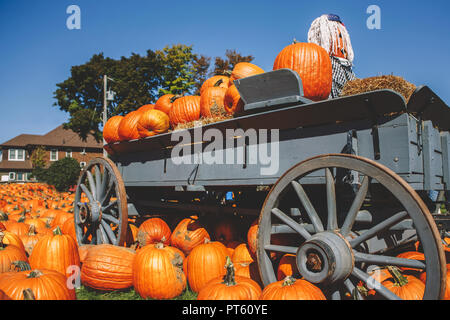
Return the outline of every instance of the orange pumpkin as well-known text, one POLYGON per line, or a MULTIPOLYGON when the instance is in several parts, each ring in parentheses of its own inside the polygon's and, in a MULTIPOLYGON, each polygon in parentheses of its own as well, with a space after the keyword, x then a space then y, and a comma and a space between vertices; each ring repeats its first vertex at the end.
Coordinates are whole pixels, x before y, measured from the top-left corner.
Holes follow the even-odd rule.
POLYGON ((216 75, 204 81, 200 89, 200 95, 207 89, 211 87, 219 87, 223 88, 228 89, 230 82, 229 77, 228 77, 224 75, 216 75))
POLYGON ((30 257, 30 264, 33 269, 44 269, 57 271, 67 276, 71 276, 71 272, 68 269, 69 266, 80 266, 80 259, 76 242, 68 235, 63 235, 59 227, 57 227, 54 231, 52 235, 46 235, 37 242, 30 257))
POLYGON ((134 250, 128 248, 120 247, 108 244, 102 244, 90 248, 84 261, 81 270, 81 282, 88 287, 103 291, 111 291, 125 289, 131 287, 133 284, 132 280, 133 268, 133 263, 136 253, 134 250))
POLYGON ((14 271, 15 267, 12 263, 16 261, 21 261, 28 262, 28 259, 24 250, 16 246, 4 243, 4 232, 0 230, 0 273, 14 271))
POLYGON ((183 219, 174 229, 170 238, 171 244, 181 250, 187 255, 198 245, 204 243, 206 239, 210 240, 211 239, 208 233, 202 224, 197 217, 193 216, 193 217, 183 219))
POLYGON ((159 244, 146 246, 140 249, 137 253, 133 263, 133 284, 134 288, 139 295, 144 298, 163 299, 171 299, 181 294, 186 289, 186 278, 182 268, 183 263, 181 255, 174 259, 174 252, 166 248, 169 248, 160 243, 159 244))
POLYGON ((229 218, 224 218, 217 222, 214 227, 212 233, 215 240, 223 242, 228 244, 229 242, 233 241, 237 238, 238 234, 238 232, 236 228, 237 222, 236 220, 229 218))
POLYGON ((21 238, 23 244, 25 248, 27 254, 30 256, 32 252, 34 247, 39 240, 39 239, 45 236, 41 234, 37 234, 34 225, 31 225, 27 234, 23 235, 21 238))
POLYGON ((225 266, 226 274, 222 277, 220 276, 209 281, 200 291, 198 295, 197 300, 258 300, 262 291, 258 283, 246 277, 235 276, 233 264, 228 256, 225 266))
POLYGON ((136 111, 132 111, 125 116, 120 123, 119 127, 118 128, 118 134, 121 142, 122 141, 126 141, 133 140, 141 138, 137 129, 137 124, 141 115, 141 112, 136 111))
POLYGON ((235 114, 241 112, 244 108, 244 103, 241 98, 240 94, 235 85, 231 85, 227 90, 225 94, 224 101, 224 107, 227 113, 230 114, 235 114))
POLYGON ((171 94, 167 94, 160 97, 155 104, 155 108, 153 109, 161 111, 165 113, 169 116, 173 103, 176 99, 180 98, 180 96, 178 96, 171 94))
POLYGON ((148 105, 144 105, 137 109, 138 112, 144 113, 148 111, 152 110, 156 107, 155 106, 154 104, 146 104, 148 105))
POLYGON ((262 280, 261 280, 258 266, 256 262, 250 262, 252 263, 245 262, 247 263, 234 263, 235 269, 235 275, 249 278, 256 282, 262 287, 263 287, 262 280))
POLYGON ((201 116, 207 118, 205 117, 220 116, 226 113, 224 105, 224 99, 227 89, 222 87, 216 86, 212 86, 214 87, 209 87, 202 92, 200 102, 201 116))
POLYGON ((207 243, 200 244, 193 249, 187 258, 186 267, 189 284, 192 291, 198 292, 211 280, 225 275, 224 265, 226 264, 226 250, 212 242, 205 242, 207 243))
POLYGON ((118 142, 120 141, 120 137, 118 133, 118 130, 121 122, 124 117, 119 115, 118 116, 114 116, 109 119, 108 120, 105 125, 103 129, 103 137, 105 141, 109 144, 110 143, 118 142))
POLYGON ((167 245, 170 243, 171 231, 169 227, 165 221, 159 218, 150 218, 140 225, 138 229, 137 240, 140 246, 162 242, 167 245))
POLYGON ((58 272, 50 270, 28 270, 30 271, 11 272, 0 274, 0 288, 11 300, 24 300, 23 291, 29 289, 33 292, 36 300, 76 300, 76 294, 74 289, 68 289, 66 282, 66 277, 62 274, 58 272))
POLYGON ((140 138, 144 138, 148 137, 167 132, 170 126, 170 120, 168 115, 162 111, 150 109, 142 113, 137 124, 137 128, 140 138))
POLYGON ((402 275, 398 268, 389 266, 388 269, 391 273, 393 277, 390 279, 383 281, 382 283, 387 289, 391 291, 399 297, 404 300, 422 300, 424 295, 425 289, 425 284, 419 279, 411 275, 402 275))
POLYGON ((247 242, 250 253, 252 255, 253 259, 256 259, 257 244, 258 224, 258 220, 255 220, 251 225, 247 233, 247 242))
POLYGON ((232 71, 230 78, 230 86, 234 85, 233 81, 255 75, 264 73, 264 70, 256 65, 248 62, 240 62, 235 65, 232 71))
POLYGON ((272 283, 265 287, 263 291, 261 296, 261 300, 326 300, 326 299, 322 291, 317 287, 311 283, 305 280, 298 280, 292 277, 288 276, 283 280, 272 283))
POLYGON ((171 125, 174 127, 178 124, 191 122, 197 120, 199 120, 200 116, 200 96, 185 96, 174 101, 171 109, 169 115, 171 125))
POLYGON ((17 247, 24 252, 26 252, 22 241, 19 236, 18 236, 15 234, 5 230, 4 232, 3 230, 3 243, 7 245, 13 245, 17 247))
POLYGON ((252 258, 247 245, 246 243, 242 243, 235 248, 232 258, 232 262, 235 263, 249 263, 254 262, 253 258, 252 258))
POLYGON ((275 60, 273 70, 288 68, 297 72, 301 78, 305 97, 314 101, 318 101, 328 99, 332 86, 332 66, 330 57, 325 49, 314 43, 294 43, 284 48, 278 55, 275 60))
POLYGON ((291 276, 297 278, 300 276, 299 272, 297 268, 296 259, 296 255, 292 254, 285 254, 280 260, 277 271, 277 277, 278 281, 284 280, 287 276, 291 276))

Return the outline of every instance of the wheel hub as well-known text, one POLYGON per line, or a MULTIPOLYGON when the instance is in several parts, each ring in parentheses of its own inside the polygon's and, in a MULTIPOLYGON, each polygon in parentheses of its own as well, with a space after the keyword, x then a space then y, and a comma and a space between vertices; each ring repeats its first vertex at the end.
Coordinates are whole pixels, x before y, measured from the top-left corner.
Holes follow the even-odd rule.
POLYGON ((351 247, 346 239, 337 233, 328 231, 312 235, 309 240, 305 242, 298 248, 296 258, 297 266, 300 273, 305 279, 313 283, 331 284, 337 281, 345 280, 352 272, 354 265, 354 258, 351 247))
POLYGON ((101 207, 100 203, 97 201, 93 203, 91 203, 91 202, 80 205, 79 215, 80 217, 80 222, 84 224, 84 223, 99 222, 101 221, 102 214, 101 207))

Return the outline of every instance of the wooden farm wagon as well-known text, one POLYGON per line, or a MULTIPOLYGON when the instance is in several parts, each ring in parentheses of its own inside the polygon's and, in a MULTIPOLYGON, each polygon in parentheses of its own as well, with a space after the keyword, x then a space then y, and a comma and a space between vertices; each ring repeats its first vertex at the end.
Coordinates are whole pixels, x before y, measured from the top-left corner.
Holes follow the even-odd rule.
POLYGON ((299 272, 307 280, 318 285, 330 299, 343 299, 350 294, 357 298, 365 298, 355 288, 360 281, 375 288, 379 295, 387 299, 399 298, 368 274, 374 266, 392 266, 425 270, 427 275, 424 299, 441 299, 445 290, 446 262, 441 238, 448 228, 447 216, 435 213, 436 204, 427 196, 429 191, 450 191, 450 108, 427 86, 418 87, 407 104, 402 96, 391 90, 380 90, 352 96, 316 102, 304 98, 301 80, 297 74, 286 68, 234 81, 245 104, 243 115, 232 119, 180 131, 166 133, 144 139, 104 145, 110 157, 92 160, 82 172, 77 185, 74 214, 78 244, 101 243, 124 244, 129 217, 155 213, 198 215, 234 215, 259 217, 257 261, 264 286, 277 280, 273 257, 277 254, 294 254, 299 272), (240 155, 240 160, 233 163, 210 163, 198 161, 174 162, 173 150, 181 144, 174 136, 184 134, 194 138, 183 146, 184 150, 178 159, 213 155, 207 139, 197 131, 221 134, 225 139, 219 152, 240 155), (261 170, 265 165, 255 159, 255 152, 262 147, 277 154, 274 173, 261 170), (413 249, 420 245, 425 257, 423 261, 395 257, 400 252, 413 249), (223 197, 229 191, 235 195, 232 207, 223 197), (268 133, 254 139, 248 132, 268 133), (80 202, 83 194, 90 201, 80 202), (283 234, 288 241, 278 241, 283 234))

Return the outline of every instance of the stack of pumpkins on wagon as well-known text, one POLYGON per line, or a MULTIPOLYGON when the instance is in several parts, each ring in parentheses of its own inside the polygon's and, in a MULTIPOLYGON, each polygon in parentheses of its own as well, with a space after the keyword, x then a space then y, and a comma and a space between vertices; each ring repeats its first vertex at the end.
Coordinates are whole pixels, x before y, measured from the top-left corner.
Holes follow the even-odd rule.
MULTIPOLYGON (((174 130, 183 129, 189 126, 196 126, 198 121, 200 125, 224 120, 240 113, 243 109, 244 104, 233 81, 265 72, 257 65, 246 62, 236 64, 229 77, 224 75, 217 75, 208 79, 202 84, 199 96, 181 96, 169 94, 164 95, 157 100, 155 104, 144 105, 124 116, 115 116, 110 118, 105 125, 103 132, 104 139, 108 143, 141 139, 174 130)), ((330 95, 332 84, 332 67, 330 58, 324 49, 314 43, 294 43, 283 49, 275 59, 273 70, 288 68, 294 70, 300 75, 303 84, 305 97, 315 101, 326 100, 330 95)))

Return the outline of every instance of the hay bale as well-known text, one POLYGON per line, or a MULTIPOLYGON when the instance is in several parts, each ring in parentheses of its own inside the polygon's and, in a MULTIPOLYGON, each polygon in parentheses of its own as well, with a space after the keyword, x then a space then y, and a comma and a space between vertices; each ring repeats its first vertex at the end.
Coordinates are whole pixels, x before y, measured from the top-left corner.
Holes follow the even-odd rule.
POLYGON ((371 77, 363 79, 357 79, 347 82, 342 91, 340 95, 341 97, 359 94, 376 90, 386 89, 390 89, 397 92, 403 96, 407 102, 408 102, 412 94, 416 89, 415 85, 407 81, 403 78, 399 76, 389 75, 383 75, 381 76, 371 77))
POLYGON ((220 115, 211 117, 203 118, 191 122, 183 123, 179 123, 173 130, 173 131, 189 129, 189 128, 200 127, 205 126, 205 125, 226 120, 234 118, 233 117, 233 115, 230 115, 226 114, 224 115, 220 115))

